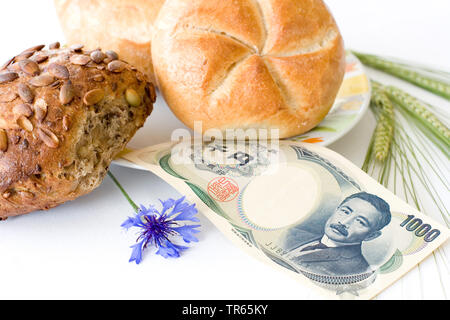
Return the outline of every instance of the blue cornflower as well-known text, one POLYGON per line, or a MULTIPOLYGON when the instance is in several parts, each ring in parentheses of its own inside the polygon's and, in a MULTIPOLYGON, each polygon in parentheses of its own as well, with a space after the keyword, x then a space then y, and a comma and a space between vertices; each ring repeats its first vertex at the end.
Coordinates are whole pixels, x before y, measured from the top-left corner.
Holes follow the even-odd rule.
POLYGON ((152 206, 146 207, 141 205, 139 211, 132 217, 128 217, 121 226, 127 230, 133 226, 140 229, 136 244, 130 247, 133 249, 129 262, 135 261, 137 265, 141 262, 143 250, 147 248, 149 245, 154 246, 158 249, 156 253, 166 258, 170 257, 175 258, 179 257, 181 251, 188 249, 188 247, 175 244, 170 239, 177 236, 182 238, 185 243, 196 242, 199 240, 193 235, 200 231, 196 229, 201 225, 187 225, 182 222, 189 221, 197 222, 200 220, 195 216, 198 212, 194 204, 191 205, 185 201, 185 196, 177 200, 171 199, 161 201, 162 207, 161 213, 152 206))
POLYGON ((161 213, 151 205, 147 208, 142 205, 139 207, 135 204, 112 173, 109 170, 108 174, 136 212, 134 216, 128 218, 120 225, 127 230, 133 227, 141 229, 135 245, 131 246, 133 250, 129 261, 138 264, 142 261, 142 253, 149 245, 154 246, 158 249, 156 253, 166 258, 171 257, 178 258, 181 252, 189 247, 178 245, 172 242, 172 237, 181 237, 185 243, 198 242, 194 234, 200 232, 197 228, 201 225, 191 225, 183 223, 185 221, 199 222, 199 219, 195 216, 198 212, 194 204, 189 204, 184 197, 177 200, 171 199, 164 201, 160 201, 162 205, 161 213))

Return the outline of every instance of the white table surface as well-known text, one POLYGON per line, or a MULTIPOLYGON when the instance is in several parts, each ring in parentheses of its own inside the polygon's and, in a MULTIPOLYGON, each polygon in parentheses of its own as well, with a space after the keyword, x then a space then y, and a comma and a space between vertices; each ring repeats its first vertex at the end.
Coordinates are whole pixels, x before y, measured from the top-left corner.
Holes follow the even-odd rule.
MULTIPOLYGON (((125 233, 119 226, 133 211, 108 176, 101 186, 90 194, 46 212, 38 212, 0 222, 0 272, 2 276, 0 287, 0 299, 322 299, 314 291, 245 254, 231 243, 200 213, 202 231, 199 235, 200 240, 179 259, 165 259, 159 256, 148 254, 140 265, 128 262, 135 235, 132 231, 125 233)), ((348 47, 361 51, 389 55, 450 69, 450 18, 450 0, 411 0, 407 1, 367 0, 328 0, 348 47)), ((1 62, 33 45, 64 40, 51 0, 0 1, 1 62)), ((449 271, 449 244, 447 243, 438 256, 431 256, 395 284, 379 295, 377 299, 447 299, 450 294, 449 271)), ((178 195, 172 188, 151 173, 112 165, 111 169, 136 202, 147 204, 178 195)), ((329 147, 361 166, 375 121, 369 111, 353 130, 329 147)), ((184 127, 168 110, 162 98, 158 98, 154 112, 145 125, 152 127, 152 134, 148 139, 149 144, 168 141, 172 129, 184 127)), ((447 103, 416 88, 415 95, 441 105, 447 103)), ((135 141, 143 141, 138 132, 135 141)))

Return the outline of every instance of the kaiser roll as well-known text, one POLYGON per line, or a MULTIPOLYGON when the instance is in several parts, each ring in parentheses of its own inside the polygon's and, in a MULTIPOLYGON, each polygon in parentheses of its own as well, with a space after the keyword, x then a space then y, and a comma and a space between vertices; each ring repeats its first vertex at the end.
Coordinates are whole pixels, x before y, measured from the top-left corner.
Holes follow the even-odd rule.
MULTIPOLYGON (((86 52, 80 45, 62 50, 57 43, 50 46, 51 50, 42 50, 44 46, 37 46, 26 50, 8 61, 0 70, 0 219, 41 209, 47 209, 90 192, 100 184, 107 171, 111 161, 124 147, 151 112, 155 94, 153 85, 147 82, 145 76, 127 63, 108 57, 105 53, 98 50, 86 52)), ((112 52, 107 52, 111 55, 117 55, 112 52)))
POLYGON ((91 48, 107 48, 115 51, 126 61, 138 68, 149 76, 153 81, 153 70, 151 56, 151 40, 153 29, 153 23, 164 0, 54 0, 55 7, 68 44, 82 43, 91 48))
POLYGON ((161 9, 156 21, 152 44, 152 59, 159 88, 166 101, 177 117, 189 127, 194 128, 194 121, 202 121, 202 129, 264 128, 269 129, 278 128, 281 138, 293 136, 306 132, 318 124, 326 115, 332 106, 344 76, 345 56, 343 41, 334 19, 322 0, 167 0, 161 9))

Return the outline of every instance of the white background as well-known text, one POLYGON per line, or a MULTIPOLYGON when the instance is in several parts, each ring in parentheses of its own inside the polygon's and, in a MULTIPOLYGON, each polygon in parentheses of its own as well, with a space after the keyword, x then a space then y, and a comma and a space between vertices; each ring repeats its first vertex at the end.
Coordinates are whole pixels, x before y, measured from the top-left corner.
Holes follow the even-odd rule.
MULTIPOLYGON (((227 240, 207 219, 201 216, 202 230, 198 242, 179 259, 167 260, 157 255, 146 255, 141 265, 127 263, 135 236, 132 232, 125 233, 119 226, 132 211, 110 179, 106 178, 103 184, 91 194, 46 212, 41 212, 10 219, 0 224, 0 272, 1 276, 0 299, 110 299, 321 299, 313 291, 243 253, 227 240)), ((342 31, 347 47, 361 51, 390 55, 450 69, 450 1, 444 0, 363 0, 327 0, 342 31)), ((64 40, 51 1, 16 0, 12 1, 0 1, 1 62, 33 45, 64 40)), ((447 299, 450 294, 448 259, 438 261, 432 256, 381 295, 378 299, 447 299)), ((113 166, 112 170, 134 199, 145 204, 154 203, 159 199, 179 196, 176 192, 150 173, 113 166)), ((329 147, 361 166, 375 122, 369 112, 351 133, 329 147)), ((169 140, 169 129, 183 127, 171 114, 159 98, 154 113, 146 123, 154 128, 149 144, 169 140)), ((435 103, 443 104, 444 100, 425 95, 421 90, 417 89, 416 95, 431 99, 435 103)))

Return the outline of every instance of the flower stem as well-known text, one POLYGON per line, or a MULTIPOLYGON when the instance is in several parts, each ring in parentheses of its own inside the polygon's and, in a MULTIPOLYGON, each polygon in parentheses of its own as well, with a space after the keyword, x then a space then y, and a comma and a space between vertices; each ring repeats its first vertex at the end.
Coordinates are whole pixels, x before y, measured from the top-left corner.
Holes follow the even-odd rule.
POLYGON ((129 203, 133 208, 136 213, 138 213, 140 209, 139 208, 130 197, 119 182, 111 172, 112 171, 108 171, 108 174, 113 181, 120 190, 129 203))

